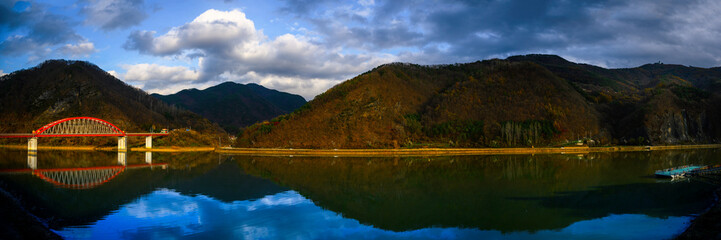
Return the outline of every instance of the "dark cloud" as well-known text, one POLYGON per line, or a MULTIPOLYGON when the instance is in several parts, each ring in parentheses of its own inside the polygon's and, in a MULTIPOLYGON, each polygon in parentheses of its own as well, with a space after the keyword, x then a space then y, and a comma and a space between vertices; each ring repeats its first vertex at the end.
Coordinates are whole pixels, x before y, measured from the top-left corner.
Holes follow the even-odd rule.
POLYGON ((371 5, 356 4, 349 8, 349 3, 325 4, 321 14, 317 14, 302 1, 288 1, 282 9, 313 25, 312 31, 319 33, 327 46, 358 48, 370 51, 383 51, 395 48, 410 48, 409 52, 401 56, 416 57, 405 60, 424 63, 425 59, 443 59, 447 61, 470 61, 492 57, 531 53, 550 53, 613 67, 626 67, 659 61, 706 66, 719 66, 721 62, 721 41, 713 40, 721 37, 721 22, 717 16, 721 9, 721 2, 708 0, 680 1, 618 1, 612 0, 578 1, 554 0, 522 1, 493 0, 479 1, 426 1, 380 0, 371 5), (434 54, 429 57, 422 53, 434 54))
POLYGON ((29 35, 35 40, 41 43, 48 43, 50 44, 79 41, 83 38, 75 33, 71 26, 77 25, 67 18, 62 16, 47 14, 37 17, 36 21, 31 27, 31 31, 29 35))
POLYGON ((0 2, 0 29, 4 28, 7 30, 11 30, 15 29, 23 24, 23 19, 22 15, 25 15, 21 12, 15 11, 13 8, 18 4, 13 1, 5 1, 0 2))
MULTIPOLYGON (((332 1, 286 0, 278 11, 300 23, 293 26, 293 33, 268 37, 240 10, 224 11, 208 10, 187 24, 173 27, 165 32, 143 31, 132 32, 123 47, 144 54, 198 60, 197 74, 180 80, 184 84, 190 81, 196 85, 224 81, 256 82, 271 87, 277 86, 285 90, 292 89, 310 99, 316 93, 326 90, 328 86, 384 63, 392 61, 403 61, 424 64, 445 64, 533 53, 557 54, 570 60, 610 67, 631 67, 658 61, 707 67, 721 65, 721 18, 716 17, 721 10, 721 2, 713 0, 695 0, 682 2, 670 0, 645 1, 596 0, 580 1, 557 0, 516 1, 512 0, 451 0, 447 1, 387 0, 332 1)), ((178 75, 188 71, 177 69, 171 74, 178 75)), ((134 68, 128 68, 126 76, 133 76, 134 68)))
POLYGON ((42 56, 48 53, 47 47, 55 46, 61 44, 83 41, 83 38, 74 31, 72 27, 78 24, 65 17, 47 12, 42 5, 32 4, 23 11, 17 11, 7 7, 11 4, 2 4, 0 7, 0 13, 6 14, 0 23, 0 27, 4 27, 8 30, 23 29, 27 29, 28 33, 25 35, 18 35, 3 39, 0 43, 0 53, 17 56, 28 53, 36 56, 42 56))
POLYGON ((147 18, 148 16, 145 10, 145 5, 143 0, 88 0, 87 4, 82 8, 82 13, 86 15, 86 19, 85 23, 91 25, 95 25, 106 31, 109 31, 117 29, 123 29, 137 25, 147 18))
POLYGON ((315 19, 311 21, 316 25, 316 30, 322 33, 325 37, 322 43, 329 47, 336 47, 341 46, 359 48, 369 50, 379 50, 397 47, 413 46, 421 43, 424 36, 419 32, 413 31, 404 25, 398 24, 387 24, 386 26, 372 27, 374 28, 355 26, 357 27, 347 27, 334 20, 322 19, 315 19))
POLYGON ((156 55, 168 55, 166 54, 157 54, 151 51, 153 48, 154 32, 150 31, 133 31, 128 37, 126 41, 123 46, 124 49, 129 50, 136 50, 140 52, 140 53, 156 55))
POLYGON ((284 0, 285 4, 278 10, 282 13, 289 13, 293 14, 297 16, 303 16, 308 15, 312 13, 317 10, 323 9, 321 6, 333 1, 327 0, 284 0))

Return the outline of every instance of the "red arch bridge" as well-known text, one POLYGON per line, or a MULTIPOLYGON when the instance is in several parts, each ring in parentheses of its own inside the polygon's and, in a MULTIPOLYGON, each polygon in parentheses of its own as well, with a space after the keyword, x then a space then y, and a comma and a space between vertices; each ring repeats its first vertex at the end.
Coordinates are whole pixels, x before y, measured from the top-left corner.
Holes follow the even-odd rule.
POLYGON ((152 136, 165 136, 169 133, 127 133, 123 131, 116 126, 109 122, 98 118, 88 117, 73 117, 59 120, 50 123, 28 134, 20 133, 10 133, 0 134, 0 138, 28 138, 28 151, 37 151, 37 142, 39 137, 100 137, 104 136, 111 137, 118 137, 118 151, 127 151, 127 136, 146 136, 146 148, 152 148, 152 136))

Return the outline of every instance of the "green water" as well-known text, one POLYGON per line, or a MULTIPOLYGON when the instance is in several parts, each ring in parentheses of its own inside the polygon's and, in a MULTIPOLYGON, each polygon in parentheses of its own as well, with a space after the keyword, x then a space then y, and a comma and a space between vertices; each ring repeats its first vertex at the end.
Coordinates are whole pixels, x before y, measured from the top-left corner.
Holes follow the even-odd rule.
POLYGON ((0 150, 0 185, 19 197, 38 216, 49 221, 52 228, 62 236, 75 239, 289 239, 334 239, 338 238, 393 239, 656 239, 671 238, 683 231, 692 217, 707 208, 713 200, 712 191, 718 186, 713 182, 697 180, 672 181, 653 178, 654 170, 689 164, 708 165, 721 163, 721 150, 704 150, 619 153, 596 153, 581 155, 524 155, 380 158, 264 157, 220 155, 211 153, 128 153, 122 156, 112 152, 68 152, 42 151, 30 158, 25 151, 0 150), (68 176, 85 169, 105 169, 114 169, 109 179, 97 179, 98 184, 82 185, 65 184, 51 177, 53 169, 66 171, 53 176, 68 176))

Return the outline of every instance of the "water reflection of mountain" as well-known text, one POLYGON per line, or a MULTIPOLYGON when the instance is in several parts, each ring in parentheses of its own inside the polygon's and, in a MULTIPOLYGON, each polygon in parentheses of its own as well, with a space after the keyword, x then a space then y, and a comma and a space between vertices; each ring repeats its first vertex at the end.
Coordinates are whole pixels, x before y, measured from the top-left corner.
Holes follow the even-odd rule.
POLYGON ((603 217, 612 214, 635 213, 664 218, 698 212, 705 208, 711 199, 711 186, 692 182, 660 182, 648 177, 655 169, 718 159, 718 151, 706 151, 593 154, 584 156, 566 155, 478 156, 429 158, 390 158, 234 157, 246 172, 272 180, 296 190, 320 206, 361 222, 387 230, 402 231, 432 227, 455 227, 499 230, 503 232, 559 229, 578 221, 603 217))
MULTIPOLYGON (((193 195, 201 194, 227 202, 255 199, 287 190, 267 180, 244 174, 237 164, 220 159, 217 154, 188 154, 184 155, 164 154, 155 154, 154 161, 165 161, 171 166, 167 169, 153 168, 135 169, 124 171, 112 180, 93 188, 80 190, 74 189, 59 188, 36 177, 29 174, 0 175, 0 184, 22 200, 26 206, 32 206, 32 211, 41 218, 49 219, 52 228, 57 228, 72 225, 81 225, 96 221, 111 212, 118 210, 119 206, 129 203, 159 188, 174 189, 182 194, 193 195)), ((40 152, 39 165, 55 167, 71 167, 73 158, 81 163, 77 166, 92 166, 117 164, 117 154, 92 152, 80 152, 46 153, 40 152)), ((21 165, 8 160, 25 157, 21 154, 3 152, 0 156, 4 158, 5 166, 21 165)), ((142 154, 128 156, 129 163, 142 163, 142 154)))
POLYGON ((288 188, 279 186, 268 180, 245 174, 242 169, 239 168, 238 164, 228 161, 223 161, 222 163, 196 177, 177 177, 167 183, 164 187, 173 189, 185 195, 195 195, 200 194, 211 197, 226 202, 230 202, 244 200, 256 199, 288 190, 288 188))

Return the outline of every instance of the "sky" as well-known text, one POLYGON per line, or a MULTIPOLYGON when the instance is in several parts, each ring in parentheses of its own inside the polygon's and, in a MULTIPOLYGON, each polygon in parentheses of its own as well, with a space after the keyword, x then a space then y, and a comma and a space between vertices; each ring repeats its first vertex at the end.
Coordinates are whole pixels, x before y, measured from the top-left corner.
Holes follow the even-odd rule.
POLYGON ((203 89, 224 82, 257 83, 266 87, 300 95, 309 100, 336 84, 386 63, 407 62, 427 65, 460 63, 525 54, 555 54, 574 62, 586 63, 611 68, 623 68, 658 62, 704 67, 721 67, 721 1, 711 0, 670 1, 664 0, 635 0, 627 1, 605 0, 531 0, 527 1, 499 0, 460 1, 450 0, 359 0, 355 1, 307 0, 209 0, 205 1, 183 0, 46 0, 28 1, 0 0, 0 75, 35 66, 49 59, 68 59, 89 61, 129 84, 151 93, 170 94, 189 88, 203 89))

